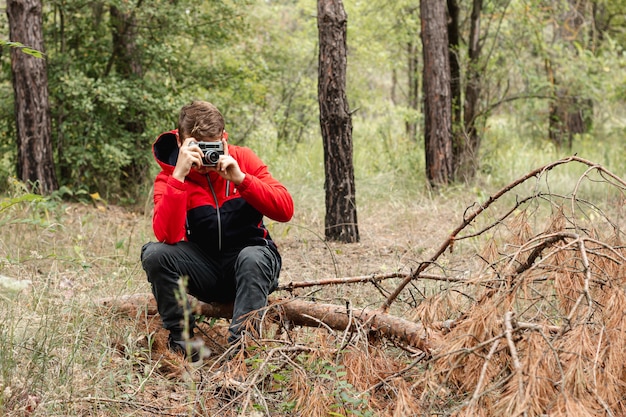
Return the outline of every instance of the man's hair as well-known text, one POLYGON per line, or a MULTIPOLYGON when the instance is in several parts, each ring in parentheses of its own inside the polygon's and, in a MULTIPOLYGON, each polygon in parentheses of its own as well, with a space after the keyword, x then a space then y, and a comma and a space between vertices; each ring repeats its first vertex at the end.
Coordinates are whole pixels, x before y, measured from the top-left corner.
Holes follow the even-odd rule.
POLYGON ((223 117, 219 110, 211 103, 204 101, 193 101, 189 104, 184 106, 180 111, 178 125, 179 136, 181 141, 189 137, 193 137, 199 140, 221 138, 224 130, 225 125, 223 117))

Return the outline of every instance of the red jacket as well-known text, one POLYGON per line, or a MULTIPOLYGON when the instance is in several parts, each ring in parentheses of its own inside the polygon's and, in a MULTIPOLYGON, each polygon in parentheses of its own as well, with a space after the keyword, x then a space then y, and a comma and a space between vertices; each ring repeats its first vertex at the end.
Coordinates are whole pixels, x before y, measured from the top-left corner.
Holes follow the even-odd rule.
POLYGON ((153 146, 154 157, 162 169, 155 179, 154 188, 154 204, 153 229, 157 240, 170 244, 185 240, 197 243, 208 252, 239 250, 246 246, 257 245, 268 245, 275 246, 263 222, 263 216, 282 222, 288 222, 294 213, 293 201, 287 189, 269 173, 267 167, 251 149, 233 145, 228 146, 229 153, 238 163, 242 171, 246 174, 243 182, 238 186, 222 178, 214 171, 205 176, 192 169, 183 183, 172 177, 178 154, 176 129, 159 135, 153 146))

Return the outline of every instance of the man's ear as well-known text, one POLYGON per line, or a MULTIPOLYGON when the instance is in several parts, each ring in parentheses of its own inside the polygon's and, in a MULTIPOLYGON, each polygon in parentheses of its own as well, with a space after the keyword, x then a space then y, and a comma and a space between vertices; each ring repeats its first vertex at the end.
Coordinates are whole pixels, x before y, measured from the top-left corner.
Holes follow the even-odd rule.
POLYGON ((227 133, 224 129, 223 131, 223 139, 228 140, 228 131, 227 133))

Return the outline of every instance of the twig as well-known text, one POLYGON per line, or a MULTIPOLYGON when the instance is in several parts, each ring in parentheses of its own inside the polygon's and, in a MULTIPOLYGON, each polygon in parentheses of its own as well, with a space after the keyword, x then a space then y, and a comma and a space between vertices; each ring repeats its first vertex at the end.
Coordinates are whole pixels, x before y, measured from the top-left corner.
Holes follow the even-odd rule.
POLYGON ((602 327, 600 335, 598 338, 598 342, 596 352, 594 359, 594 363, 592 371, 593 383, 594 384, 593 389, 594 394, 597 400, 603 407, 605 411, 609 417, 613 417, 613 413, 612 413, 610 408, 603 398, 601 398, 597 390, 598 385, 597 380, 598 357, 599 357, 602 344, 601 344, 605 329, 605 327, 602 327))
POLYGON ((472 238, 479 236, 483 234, 494 227, 500 224, 508 217, 513 213, 522 205, 529 201, 542 196, 542 194, 535 194, 521 200, 521 201, 518 200, 514 206, 497 220, 479 231, 471 234, 460 236, 455 237, 455 241, 472 238))
POLYGON ((550 333, 555 334, 559 332, 560 328, 559 326, 553 326, 542 324, 538 324, 518 321, 516 324, 519 329, 526 330, 533 330, 542 332, 546 330, 550 333))
POLYGON ((317 318, 307 314, 302 314, 303 317, 308 319, 312 320, 317 323, 321 326, 326 328, 331 334, 334 334, 335 333, 333 329, 331 327, 321 320, 317 318))
POLYGON ((361 396, 366 393, 373 391, 379 388, 388 381, 396 378, 400 377, 413 368, 419 363, 423 361, 427 356, 424 352, 416 357, 411 363, 399 371, 396 372, 383 379, 377 383, 371 386, 361 393, 361 396))
POLYGON ((346 308, 348 315, 348 320, 347 325, 343 333, 342 340, 340 345, 340 349, 337 352, 336 360, 338 360, 342 350, 347 346, 347 339, 348 333, 352 333, 353 323, 353 310, 351 306, 349 301, 346 301, 346 308))
POLYGON ((519 275, 530 268, 535 262, 536 258, 540 256, 544 249, 553 244, 565 239, 565 237, 561 234, 560 234, 549 237, 535 247, 529 255, 525 262, 524 262, 517 267, 515 271, 515 275, 519 275))
POLYGON ((152 375, 156 369, 160 366, 162 357, 162 355, 151 368, 149 374, 145 377, 141 383, 137 388, 132 396, 136 396, 143 388, 146 383, 152 375))
POLYGON ((585 247, 583 238, 578 237, 578 239, 573 243, 577 243, 579 247, 583 264, 584 276, 584 283, 582 291, 568 315, 562 327, 560 334, 564 334, 567 328, 570 327, 575 313, 583 300, 586 299, 588 304, 589 310, 587 316, 588 319, 593 313, 593 301, 590 292, 589 284, 591 280, 591 274, 589 266, 589 263, 585 247))
POLYGON ((303 346, 288 346, 286 347, 279 347, 271 349, 264 360, 258 368, 253 376, 250 380, 243 383, 241 387, 247 394, 245 400, 241 409, 245 412, 250 402, 250 398, 254 388, 255 388, 258 380, 259 380, 261 373, 266 367, 272 358, 276 353, 291 352, 295 351, 299 352, 303 351, 307 352, 311 352, 313 349, 303 346))
POLYGON ((518 406, 521 406, 525 391, 523 375, 521 362, 520 362, 516 347, 512 337, 513 331, 512 321, 514 313, 511 311, 506 312, 504 317, 505 331, 505 335, 511 355, 517 378, 518 382, 518 406))
POLYGON ((470 400, 470 405, 471 405, 477 402, 481 395, 480 391, 481 391, 488 365, 491 359, 498 347, 501 339, 496 339, 493 343, 489 352, 485 359, 485 361, 481 370, 481 373, 475 389, 471 399, 470 400))
POLYGON ((449 277, 440 275, 421 273, 416 276, 414 273, 407 273, 393 272, 395 273, 383 274, 378 274, 339 278, 334 278, 311 281, 290 282, 286 284, 279 285, 277 289, 279 291, 292 291, 297 288, 303 288, 316 286, 339 285, 357 283, 365 283, 370 282, 374 283, 389 279, 398 278, 402 278, 406 279, 408 277, 441 281, 464 282, 464 278, 449 277))

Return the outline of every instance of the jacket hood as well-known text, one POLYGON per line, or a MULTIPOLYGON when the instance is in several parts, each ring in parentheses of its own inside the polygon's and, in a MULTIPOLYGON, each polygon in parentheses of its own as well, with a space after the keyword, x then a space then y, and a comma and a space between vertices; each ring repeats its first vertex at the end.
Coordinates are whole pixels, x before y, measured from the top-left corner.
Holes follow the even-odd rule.
POLYGON ((173 171, 177 161, 178 155, 177 130, 174 130, 160 134, 153 144, 153 154, 155 159, 164 171, 165 170, 173 171))
MULTIPOLYGON (((168 132, 165 132, 158 136, 153 145, 153 154, 156 161, 164 172, 168 174, 172 174, 177 163, 179 148, 177 138, 177 128, 168 132)), ((205 176, 192 169, 187 177, 200 182, 205 176)))

